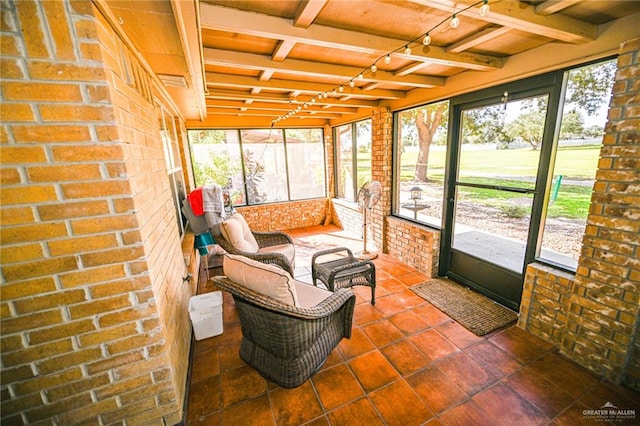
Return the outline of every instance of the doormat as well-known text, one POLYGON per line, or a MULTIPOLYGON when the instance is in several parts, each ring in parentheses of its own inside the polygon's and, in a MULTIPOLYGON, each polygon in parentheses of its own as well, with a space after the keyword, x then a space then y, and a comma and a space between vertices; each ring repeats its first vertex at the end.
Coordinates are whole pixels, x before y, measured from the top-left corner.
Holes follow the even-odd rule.
POLYGON ((506 327, 517 320, 518 314, 500 305, 488 298, 448 279, 434 279, 414 286, 409 288, 418 295, 431 303, 453 319, 478 336, 483 336, 495 330, 506 327))

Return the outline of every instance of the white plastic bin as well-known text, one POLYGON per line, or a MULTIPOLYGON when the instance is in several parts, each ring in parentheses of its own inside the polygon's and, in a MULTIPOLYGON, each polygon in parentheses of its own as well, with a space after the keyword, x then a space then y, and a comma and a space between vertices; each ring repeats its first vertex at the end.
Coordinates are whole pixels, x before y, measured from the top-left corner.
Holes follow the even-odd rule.
POLYGON ((216 291, 200 295, 192 296, 189 301, 189 314, 191 319, 196 340, 200 340, 222 334, 223 330, 222 305, 222 291, 216 291))

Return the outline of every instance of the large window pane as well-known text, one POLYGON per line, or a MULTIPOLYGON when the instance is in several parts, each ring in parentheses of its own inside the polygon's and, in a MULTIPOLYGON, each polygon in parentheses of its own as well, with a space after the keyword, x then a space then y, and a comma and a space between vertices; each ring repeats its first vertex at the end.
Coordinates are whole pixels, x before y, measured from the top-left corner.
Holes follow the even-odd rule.
POLYGON ((371 120, 365 120, 356 123, 356 156, 357 162, 356 185, 356 189, 358 189, 365 183, 371 180, 371 147, 372 143, 371 130, 371 120))
POLYGON ((352 124, 347 124, 336 128, 335 133, 337 164, 337 194, 338 198, 343 198, 351 201, 355 201, 354 181, 353 154, 353 147, 352 124))
POLYGON ((290 196, 292 200, 321 197, 325 197, 325 166, 323 138, 323 133, 321 129, 287 129, 285 132, 289 175, 290 189, 290 196))
POLYGON ((237 130, 189 130, 189 136, 191 146, 195 183, 197 187, 209 184, 216 184, 229 191, 233 205, 246 205, 241 154, 237 130))
POLYGON ((543 234, 540 258, 575 270, 581 249, 590 201, 607 114, 608 101, 611 95, 615 70, 615 61, 608 61, 572 70, 567 73, 567 90, 565 95, 560 133, 555 156, 552 185, 549 191, 546 209, 546 217, 543 224, 543 234))
POLYGON ((441 226, 444 174, 446 151, 448 107, 449 102, 445 101, 400 112, 396 116, 395 123, 397 127, 395 193, 395 214, 435 226, 441 226))
POLYGON ((248 202, 252 204, 285 201, 289 199, 288 191, 285 152, 282 131, 270 129, 257 129, 255 130, 242 130, 241 135, 248 202))

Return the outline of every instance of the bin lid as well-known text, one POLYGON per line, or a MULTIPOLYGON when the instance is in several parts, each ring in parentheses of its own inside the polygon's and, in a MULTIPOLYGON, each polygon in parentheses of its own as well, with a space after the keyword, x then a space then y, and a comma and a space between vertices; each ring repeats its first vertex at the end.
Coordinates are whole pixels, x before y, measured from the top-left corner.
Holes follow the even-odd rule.
POLYGON ((205 293, 200 295, 192 296, 189 301, 189 311, 196 311, 214 307, 222 305, 222 291, 215 291, 213 292, 205 293))

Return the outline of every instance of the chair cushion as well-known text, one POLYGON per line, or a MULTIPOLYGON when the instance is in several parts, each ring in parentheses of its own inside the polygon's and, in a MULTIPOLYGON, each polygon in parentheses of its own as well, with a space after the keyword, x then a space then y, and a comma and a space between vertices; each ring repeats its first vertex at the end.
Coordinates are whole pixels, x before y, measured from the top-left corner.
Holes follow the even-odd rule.
POLYGON ((308 284, 301 282, 296 280, 294 283, 295 285, 298 301, 297 307, 306 308, 316 306, 333 294, 333 293, 324 289, 308 284))
POLYGON ((223 264, 223 272, 229 279, 250 289, 256 292, 273 298, 283 303, 294 306, 298 306, 298 301, 296 289, 294 283, 295 281, 288 272, 275 265, 265 264, 239 255, 225 254, 223 264))
POLYGON ((244 218, 241 214, 235 213, 227 219, 220 223, 220 230, 223 237, 237 250, 254 253, 258 253, 259 246, 244 218))
POLYGON ((295 249, 294 245, 290 244, 281 244, 278 245, 263 247, 258 250, 259 253, 279 253, 284 254, 289 261, 293 264, 293 259, 295 255, 295 249))

